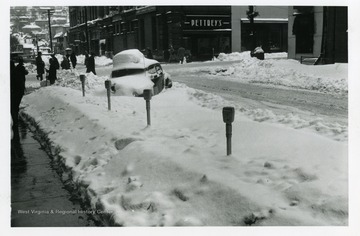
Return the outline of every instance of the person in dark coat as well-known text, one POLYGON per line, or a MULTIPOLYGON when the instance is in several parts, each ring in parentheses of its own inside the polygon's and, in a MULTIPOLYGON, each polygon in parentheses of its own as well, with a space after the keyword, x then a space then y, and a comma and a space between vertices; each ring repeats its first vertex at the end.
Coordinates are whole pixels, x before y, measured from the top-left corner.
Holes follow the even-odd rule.
POLYGON ((47 70, 49 74, 48 77, 49 80, 51 85, 55 83, 55 81, 57 78, 57 70, 58 66, 56 62, 53 58, 50 58, 49 61, 50 67, 49 65, 49 70, 47 70))
POLYGON ((43 62, 41 55, 42 57, 42 53, 40 52, 38 52, 38 56, 36 58, 37 74, 37 79, 41 81, 43 80, 43 75, 45 72, 45 65, 44 60, 43 62))
POLYGON ((19 107, 22 99, 25 92, 25 86, 26 76, 28 73, 24 66, 23 60, 20 56, 18 65, 16 67, 13 61, 10 63, 11 67, 10 76, 11 81, 10 85, 11 89, 11 113, 13 121, 13 127, 17 127, 18 123, 18 119, 19 107))
POLYGON ((147 56, 145 56, 149 59, 153 59, 153 55, 151 50, 148 46, 147 51, 147 56))
POLYGON ((87 68, 86 73, 90 73, 91 72, 95 75, 96 75, 95 68, 95 57, 94 59, 95 54, 93 53, 91 53, 91 55, 88 59, 86 65, 87 68))
POLYGON ((73 68, 75 68, 77 63, 77 59, 75 53, 76 52, 72 52, 70 56, 70 60, 73 68))
POLYGON ((181 47, 178 49, 178 59, 179 59, 181 64, 185 63, 184 62, 185 52, 185 48, 181 47))
POLYGON ((84 64, 86 67, 87 69, 87 65, 89 58, 89 56, 87 51, 85 51, 85 55, 84 64))
POLYGON ((60 68, 59 62, 57 58, 56 59, 55 54, 52 54, 51 57, 53 59, 55 68, 56 68, 56 70, 60 68))
POLYGON ((65 56, 63 56, 63 61, 62 59, 61 65, 62 69, 66 69, 66 70, 70 69, 70 63, 67 57, 65 56))

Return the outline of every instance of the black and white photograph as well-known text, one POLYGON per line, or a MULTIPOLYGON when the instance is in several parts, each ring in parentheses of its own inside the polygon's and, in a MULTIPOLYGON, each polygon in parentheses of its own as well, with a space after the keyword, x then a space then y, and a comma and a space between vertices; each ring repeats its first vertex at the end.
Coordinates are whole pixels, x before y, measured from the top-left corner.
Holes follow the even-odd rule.
POLYGON ((357 71, 360 64, 355 46, 359 41, 357 24, 351 17, 360 7, 347 1, 307 1, 229 2, 190 3, 160 2, 96 1, 92 2, 14 1, 5 6, 8 17, 3 32, 11 36, 2 43, 9 45, 4 65, 10 58, 10 69, 2 75, 3 111, 5 131, 11 130, 3 139, 7 151, 3 155, 8 192, 4 192, 6 223, 10 235, 21 229, 59 229, 83 228, 87 230, 111 227, 113 233, 125 234, 124 228, 139 229, 141 234, 147 235, 156 228, 170 229, 166 234, 190 234, 217 235, 222 232, 237 235, 358 235, 359 205, 356 200, 359 195, 357 151, 352 148, 357 147, 360 115, 351 111, 356 106, 350 100, 359 85, 357 71))

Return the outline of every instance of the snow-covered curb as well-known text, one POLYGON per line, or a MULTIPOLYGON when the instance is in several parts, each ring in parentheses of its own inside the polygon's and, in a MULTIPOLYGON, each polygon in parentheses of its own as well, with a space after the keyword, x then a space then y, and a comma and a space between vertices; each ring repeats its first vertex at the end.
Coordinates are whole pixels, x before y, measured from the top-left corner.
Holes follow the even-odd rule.
POLYGON ((229 158, 224 155, 224 126, 219 109, 210 109, 198 105, 198 95, 192 95, 193 90, 179 85, 152 98, 153 126, 145 128, 145 103, 142 98, 124 97, 113 97, 113 111, 107 111, 107 103, 104 89, 93 89, 83 98, 80 91, 67 87, 54 86, 43 88, 25 97, 25 112, 36 119, 55 144, 61 147, 65 165, 72 170, 72 177, 75 183, 82 187, 85 196, 90 196, 92 207, 113 213, 112 218, 117 225, 146 225, 150 226, 193 225, 347 225, 347 216, 346 159, 346 143, 332 141, 314 134, 286 128, 281 125, 260 124, 238 114, 234 126, 233 140, 238 140, 234 146, 233 156, 229 158))

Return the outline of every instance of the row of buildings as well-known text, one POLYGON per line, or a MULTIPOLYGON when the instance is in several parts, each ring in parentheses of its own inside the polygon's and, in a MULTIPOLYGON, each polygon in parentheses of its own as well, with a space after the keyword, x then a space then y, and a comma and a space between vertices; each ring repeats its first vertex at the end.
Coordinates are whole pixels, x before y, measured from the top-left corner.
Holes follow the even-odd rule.
POLYGON ((46 7, 34 6, 16 6, 10 8, 10 33, 17 36, 20 41, 26 55, 37 50, 37 46, 50 50, 50 46, 52 46, 52 50, 56 53, 62 53, 67 46, 67 33, 69 29, 68 7, 58 6, 50 6, 46 7), (50 41, 50 36, 51 38, 51 44, 50 41))
POLYGON ((111 55, 130 48, 151 49, 158 60, 167 59, 169 55, 168 51, 170 47, 176 48, 183 47, 190 51, 194 60, 209 59, 221 52, 227 53, 251 50, 253 45, 262 46, 265 52, 288 52, 288 58, 299 59, 303 57, 322 57, 325 63, 342 62, 347 62, 347 7, 301 6, 256 6, 252 9, 259 14, 251 20, 249 16, 249 6, 84 6, 69 7, 70 21, 69 38, 70 46, 79 53, 89 50, 101 55, 111 55))
POLYGON ((51 38, 54 42, 53 51, 60 52, 68 46, 78 54, 83 54, 87 51, 100 55, 111 56, 125 49, 136 48, 142 50, 150 49, 157 60, 168 60, 171 47, 176 51, 181 46, 191 52, 193 60, 207 60, 222 52, 226 53, 252 50, 256 46, 262 46, 265 52, 288 52, 288 58, 295 59, 306 57, 318 58, 321 54, 324 63, 347 62, 348 48, 347 41, 347 7, 321 6, 251 6, 228 6, 72 6, 67 9, 69 24, 61 30, 55 31, 51 38))

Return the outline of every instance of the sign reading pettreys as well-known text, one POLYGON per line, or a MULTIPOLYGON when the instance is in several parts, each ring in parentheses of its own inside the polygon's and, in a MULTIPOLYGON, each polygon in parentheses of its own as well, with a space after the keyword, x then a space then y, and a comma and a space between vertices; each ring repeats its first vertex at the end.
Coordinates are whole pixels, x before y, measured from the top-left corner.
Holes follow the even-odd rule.
POLYGON ((231 29, 231 27, 230 20, 231 20, 230 16, 215 16, 189 15, 185 18, 183 26, 186 29, 231 29))

